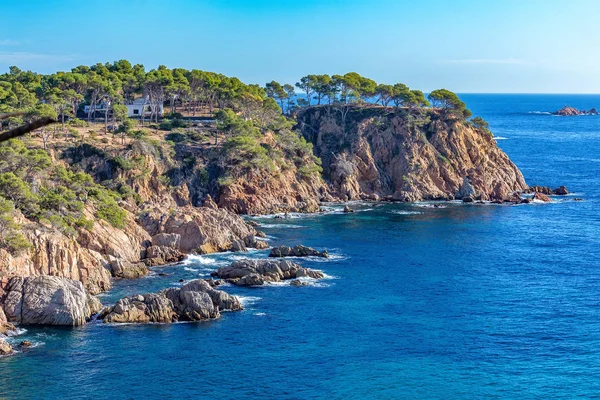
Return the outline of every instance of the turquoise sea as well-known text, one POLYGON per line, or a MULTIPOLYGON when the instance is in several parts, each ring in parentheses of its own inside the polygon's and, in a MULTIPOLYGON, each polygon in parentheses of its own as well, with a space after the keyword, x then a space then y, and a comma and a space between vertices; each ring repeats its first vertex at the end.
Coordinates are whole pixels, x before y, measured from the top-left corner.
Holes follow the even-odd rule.
MULTIPOLYGON (((566 186, 574 193, 549 204, 509 206, 448 203, 446 208, 432 208, 424 204, 354 204, 359 212, 344 215, 336 205, 327 215, 295 216, 289 219, 257 218, 272 244, 302 244, 330 250, 330 260, 301 260, 302 265, 323 270, 330 278, 305 288, 276 285, 259 288, 224 288, 244 298, 245 312, 225 313, 219 321, 167 325, 119 326, 92 323, 80 328, 31 328, 18 340, 29 339, 37 345, 18 355, 0 359, 0 398, 13 399, 389 399, 467 399, 596 398, 600 396, 600 116, 558 117, 546 114, 567 105, 582 108, 600 107, 600 96, 548 95, 465 95, 460 96, 474 113, 487 119, 501 146, 521 169, 529 185, 566 186)), ((205 277, 218 266, 240 257, 265 257, 265 252, 192 256, 182 265, 157 268, 149 278, 116 281, 114 290, 101 297, 108 304, 124 295, 154 291, 179 284, 178 280, 205 277)))

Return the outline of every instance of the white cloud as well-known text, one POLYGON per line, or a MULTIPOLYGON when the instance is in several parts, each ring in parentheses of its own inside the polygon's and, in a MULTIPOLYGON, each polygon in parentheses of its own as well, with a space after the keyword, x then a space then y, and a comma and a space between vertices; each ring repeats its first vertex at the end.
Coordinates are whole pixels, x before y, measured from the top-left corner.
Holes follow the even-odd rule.
POLYGON ((0 39, 0 46, 14 46, 19 45, 22 43, 20 42, 15 40, 9 39, 0 39))
POLYGON ((444 61, 447 63, 462 64, 475 64, 479 65, 483 64, 500 65, 531 65, 535 64, 534 62, 518 59, 510 58, 505 59, 468 59, 448 60, 444 61))
POLYGON ((48 54, 42 53, 20 52, 0 52, 0 64, 17 64, 26 62, 37 61, 57 62, 64 61, 72 61, 74 56, 66 55, 48 54))

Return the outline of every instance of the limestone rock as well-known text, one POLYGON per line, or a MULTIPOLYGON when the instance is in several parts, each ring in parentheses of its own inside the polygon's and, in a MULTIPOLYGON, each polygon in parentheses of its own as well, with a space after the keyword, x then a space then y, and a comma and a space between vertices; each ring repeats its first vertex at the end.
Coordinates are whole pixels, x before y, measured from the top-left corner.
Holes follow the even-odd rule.
POLYGON ((298 245, 293 247, 285 246, 279 246, 272 249, 268 257, 290 257, 288 256, 297 257, 304 257, 313 256, 326 258, 329 257, 327 250, 321 252, 313 248, 301 245, 298 245))
POLYGON ((347 205, 345 205, 343 211, 345 213, 351 213, 355 211, 352 209, 347 205))
POLYGON ((25 325, 54 325, 75 326, 85 324, 92 314, 90 303, 95 304, 86 291, 81 282, 54 276, 40 276, 36 277, 14 277, 9 280, 3 299, 3 308, 9 321, 25 325))

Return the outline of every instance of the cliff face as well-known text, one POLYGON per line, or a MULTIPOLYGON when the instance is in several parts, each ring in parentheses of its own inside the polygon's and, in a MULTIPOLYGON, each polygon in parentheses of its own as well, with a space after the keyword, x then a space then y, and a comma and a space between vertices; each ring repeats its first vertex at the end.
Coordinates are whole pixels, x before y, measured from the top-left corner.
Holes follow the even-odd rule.
POLYGON ((299 125, 306 140, 313 143, 316 155, 321 158, 325 177, 329 182, 335 195, 343 199, 379 198, 385 196, 401 201, 414 201, 430 199, 450 199, 470 197, 486 200, 504 199, 512 192, 526 189, 526 184, 520 171, 497 145, 489 131, 476 128, 465 122, 432 110, 388 110, 381 107, 348 107, 344 110, 325 107, 313 107, 298 114, 299 125))
POLYGON ((218 205, 240 214, 268 214, 286 212, 319 212, 319 200, 327 200, 328 189, 325 184, 320 178, 298 179, 296 171, 292 170, 273 174, 266 172, 259 172, 247 174, 233 183, 221 189, 218 205))

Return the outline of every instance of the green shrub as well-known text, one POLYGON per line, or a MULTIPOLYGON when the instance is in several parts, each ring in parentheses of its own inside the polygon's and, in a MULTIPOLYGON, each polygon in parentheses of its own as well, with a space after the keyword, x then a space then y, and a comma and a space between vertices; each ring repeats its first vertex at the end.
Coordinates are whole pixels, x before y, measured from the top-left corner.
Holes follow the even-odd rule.
POLYGON ((187 135, 184 134, 179 132, 173 132, 166 135, 165 136, 165 140, 175 142, 173 143, 178 143, 183 142, 187 140, 187 135))
POLYGON ((83 120, 76 118, 72 118, 67 121, 68 126, 69 125, 75 127, 87 127, 88 125, 88 123, 84 120, 83 120))

